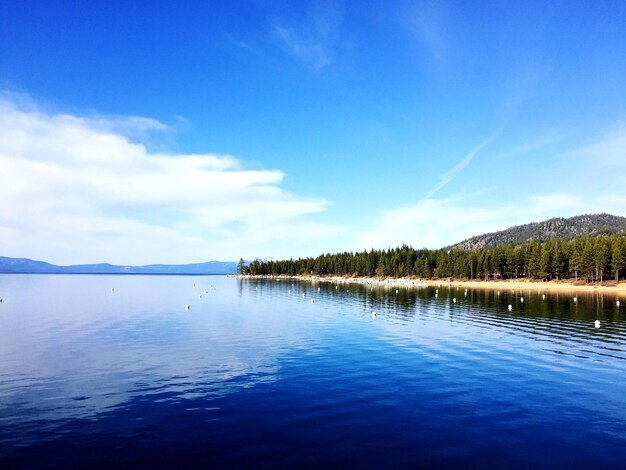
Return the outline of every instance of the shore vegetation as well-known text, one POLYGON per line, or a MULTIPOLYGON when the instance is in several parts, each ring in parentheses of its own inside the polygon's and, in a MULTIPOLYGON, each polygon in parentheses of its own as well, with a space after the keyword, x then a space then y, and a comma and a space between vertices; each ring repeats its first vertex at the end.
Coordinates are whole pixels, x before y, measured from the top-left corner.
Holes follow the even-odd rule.
POLYGON ((460 279, 490 281, 524 279, 551 281, 556 280, 573 280, 581 282, 603 283, 610 280, 617 283, 626 276, 626 237, 619 235, 608 236, 580 237, 570 240, 555 239, 541 243, 532 241, 519 245, 503 245, 475 250, 451 249, 416 249, 407 245, 392 249, 326 254, 314 257, 275 261, 254 261, 242 269, 242 275, 276 275, 299 276, 307 275, 326 276, 403 277, 413 276, 423 279, 460 279))

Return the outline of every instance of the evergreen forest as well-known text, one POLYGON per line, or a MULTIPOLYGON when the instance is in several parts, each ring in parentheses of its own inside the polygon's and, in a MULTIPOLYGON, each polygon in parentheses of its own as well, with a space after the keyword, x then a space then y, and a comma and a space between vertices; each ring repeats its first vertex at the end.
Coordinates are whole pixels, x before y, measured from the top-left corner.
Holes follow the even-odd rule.
POLYGON ((621 235, 579 237, 572 240, 555 239, 544 242, 531 241, 520 245, 501 245, 474 250, 465 250, 456 248, 435 250, 417 249, 404 245, 398 248, 322 255, 314 257, 276 261, 253 261, 247 266, 241 266, 240 273, 252 275, 320 275, 398 277, 413 276, 424 279, 439 278, 494 280, 523 278, 541 280, 573 279, 590 282, 620 281, 626 274, 626 237, 621 235))

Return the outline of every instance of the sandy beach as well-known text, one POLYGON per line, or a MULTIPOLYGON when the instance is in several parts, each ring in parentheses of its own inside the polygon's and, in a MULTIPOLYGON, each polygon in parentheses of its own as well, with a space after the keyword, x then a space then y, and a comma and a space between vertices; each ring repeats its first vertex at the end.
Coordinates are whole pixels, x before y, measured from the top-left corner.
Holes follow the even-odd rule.
POLYGON ((626 281, 613 286, 592 284, 578 285, 565 281, 551 281, 547 282, 523 280, 484 281, 470 280, 426 280, 411 278, 386 278, 362 277, 318 276, 314 275, 304 276, 269 275, 253 276, 244 275, 236 277, 247 279, 274 279, 278 281, 293 279, 312 282, 328 282, 346 284, 360 284, 374 287, 405 288, 430 286, 431 287, 461 287, 471 289, 483 289, 535 291, 541 291, 598 292, 610 294, 614 294, 620 298, 626 298, 626 281))

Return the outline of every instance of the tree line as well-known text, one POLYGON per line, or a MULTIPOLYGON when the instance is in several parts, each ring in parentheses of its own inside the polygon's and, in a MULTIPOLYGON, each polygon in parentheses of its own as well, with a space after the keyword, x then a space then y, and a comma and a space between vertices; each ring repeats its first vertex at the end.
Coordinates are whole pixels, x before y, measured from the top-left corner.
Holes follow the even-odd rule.
POLYGON ((252 275, 318 275, 400 277, 413 276, 425 279, 440 278, 495 280, 523 278, 550 280, 557 279, 579 279, 591 282, 602 282, 609 279, 621 280, 626 274, 626 236, 610 236, 580 237, 567 241, 558 238, 544 242, 530 241, 520 245, 502 245, 470 251, 460 249, 440 250, 415 249, 407 245, 392 249, 326 254, 316 257, 274 261, 254 261, 248 265, 240 267, 240 273, 252 275))

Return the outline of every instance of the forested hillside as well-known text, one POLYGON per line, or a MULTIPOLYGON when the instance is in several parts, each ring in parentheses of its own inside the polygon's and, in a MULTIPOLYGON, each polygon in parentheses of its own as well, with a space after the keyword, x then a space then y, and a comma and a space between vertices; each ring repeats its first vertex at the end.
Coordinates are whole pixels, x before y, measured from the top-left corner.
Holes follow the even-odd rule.
POLYGON ((571 240, 580 236, 603 235, 626 235, 626 217, 604 214, 594 214, 582 215, 569 218, 555 218, 544 221, 511 227, 502 231, 475 236, 449 247, 470 250, 474 250, 506 244, 519 245, 531 241, 543 242, 559 238, 563 240, 571 240))
POLYGON ((399 248, 387 250, 373 250, 356 253, 348 252, 333 255, 327 254, 316 257, 282 261, 255 261, 243 268, 243 273, 255 275, 305 275, 309 274, 326 275, 387 276, 401 277, 412 276, 423 278, 460 278, 488 280, 526 278, 550 280, 572 278, 601 282, 611 278, 618 280, 626 276, 626 237, 622 235, 603 236, 580 236, 572 240, 555 239, 544 242, 532 241, 517 245, 513 244, 470 250, 456 248, 435 250, 415 249, 405 245, 399 248))

